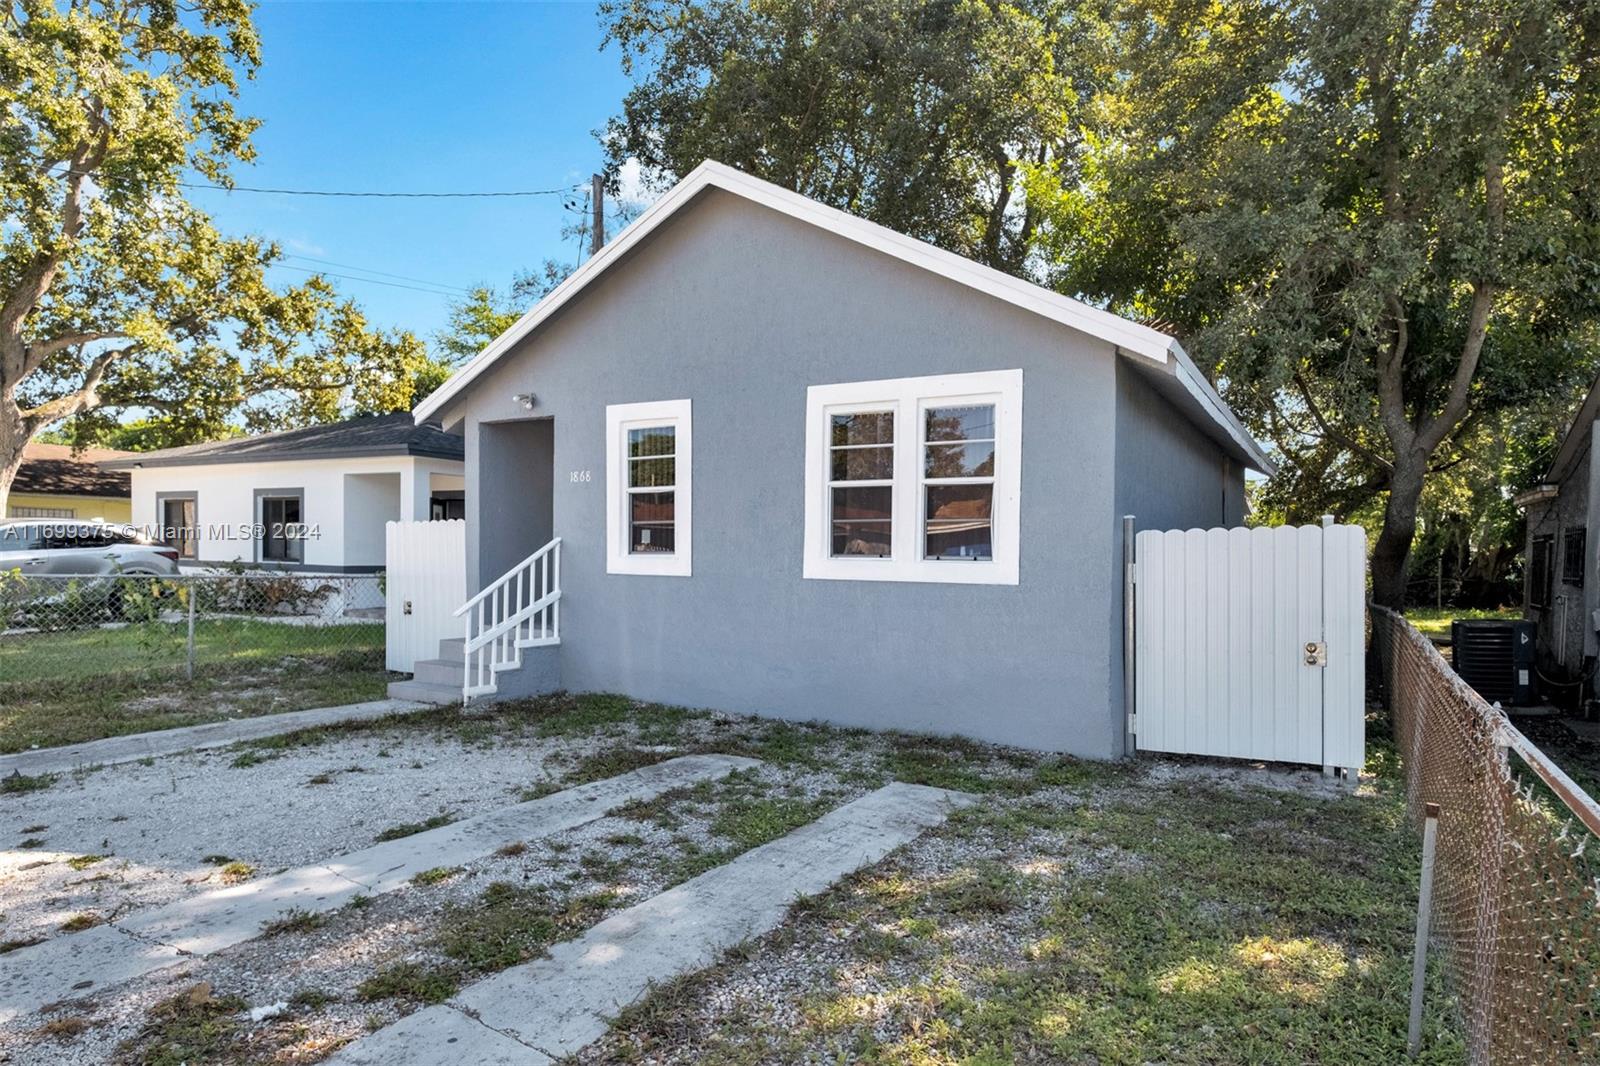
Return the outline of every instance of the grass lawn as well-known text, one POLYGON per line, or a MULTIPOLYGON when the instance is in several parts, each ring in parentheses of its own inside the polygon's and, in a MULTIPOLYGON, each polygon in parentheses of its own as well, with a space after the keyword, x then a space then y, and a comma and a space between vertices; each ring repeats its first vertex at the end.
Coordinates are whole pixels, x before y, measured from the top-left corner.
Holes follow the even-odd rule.
POLYGON ((1489 608, 1470 608, 1448 607, 1443 608, 1417 607, 1407 607, 1404 617, 1425 636, 1449 638, 1451 628, 1450 624, 1453 619, 1518 619, 1522 617, 1521 609, 1517 607, 1489 608))
MULTIPOLYGON (((533 958, 616 910, 719 865, 893 779, 972 791, 980 803, 817 898, 796 902, 777 931, 735 948, 705 970, 659 986, 568 1064, 841 1062, 944 1066, 1041 1061, 1112 1066, 1403 1062, 1419 845, 1407 822, 1393 748, 1377 739, 1360 794, 1326 789, 1318 777, 1195 760, 1150 757, 1108 765, 942 738, 713 715, 597 694, 489 704, 469 718, 450 710, 254 742, 211 772, 236 773, 296 797, 403 787, 414 796, 434 750, 460 775, 474 776, 465 759, 517 753, 531 776, 505 796, 508 803, 695 751, 740 754, 763 760, 758 768, 635 802, 558 838, 511 841, 486 859, 425 871, 402 891, 264 936, 251 962, 196 960, 194 974, 216 999, 213 1045, 200 1052, 165 1004, 142 1007, 114 1033, 76 1038, 122 1048, 118 1061, 305 1062, 487 974, 533 958), (266 1025, 245 1024, 239 1004, 291 1000, 293 1012, 266 1025)), ((1426 1002, 1423 1064, 1455 1066, 1465 1060, 1450 1001, 1435 972, 1426 1002)), ((360 842, 393 837, 459 816, 421 805, 392 821, 361 824, 360 842)), ((79 787, 111 788, 115 768, 79 787)))
MULTIPOLYGON (((1373 793, 1333 799, 1213 782, 1204 773, 1158 777, 1139 768, 1041 762, 1029 769, 1035 790, 1003 789, 919 843, 796 910, 785 929, 732 951, 719 965, 660 988, 619 1017, 610 1034, 577 1061, 727 1062, 841 1061, 929 1066, 1045 1061, 1101 1065, 1403 1062, 1418 861, 1417 836, 1404 822, 1399 782, 1386 772, 1373 793)), ((1436 972, 1429 996, 1423 1063, 1459 1063, 1464 1053, 1436 972)))
POLYGON ((374 623, 313 627, 235 619, 207 619, 195 624, 195 681, 185 681, 186 623, 146 623, 118 628, 87 627, 62 631, 18 634, 0 638, 0 753, 75 743, 111 736, 237 717, 382 698, 389 678, 384 669, 384 626, 374 623))

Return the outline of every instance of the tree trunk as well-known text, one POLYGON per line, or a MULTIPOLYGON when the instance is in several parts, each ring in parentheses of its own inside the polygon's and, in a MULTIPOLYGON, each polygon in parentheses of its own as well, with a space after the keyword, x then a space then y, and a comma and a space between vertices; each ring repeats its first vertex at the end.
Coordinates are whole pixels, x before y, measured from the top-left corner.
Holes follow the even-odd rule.
POLYGON ((29 437, 20 411, 12 400, 10 390, 0 391, 0 519, 4 518, 8 511, 9 492, 21 464, 23 450, 28 442, 29 437))
POLYGON ((1398 455, 1391 475, 1383 525, 1371 556, 1372 592, 1375 604, 1397 610, 1404 609, 1406 596, 1406 570, 1416 530, 1418 509, 1428 462, 1427 454, 1414 449, 1398 455))

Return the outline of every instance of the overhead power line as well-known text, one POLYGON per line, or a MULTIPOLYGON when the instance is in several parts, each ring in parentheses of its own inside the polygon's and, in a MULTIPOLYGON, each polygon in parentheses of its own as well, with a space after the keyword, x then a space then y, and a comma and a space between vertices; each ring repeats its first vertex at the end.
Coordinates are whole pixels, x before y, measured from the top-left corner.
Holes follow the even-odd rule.
MULTIPOLYGON (((587 187, 586 183, 544 189, 499 191, 407 191, 321 190, 247 186, 185 181, 176 181, 180 187, 228 192, 299 196, 359 198, 497 198, 560 195, 587 187)), ((52 168, 50 172, 60 177, 79 176, 95 177, 93 172, 74 171, 70 167, 66 169, 52 168)))
POLYGON ((381 277, 391 278, 458 292, 470 296, 474 290, 470 288, 394 273, 342 262, 329 260, 297 253, 284 253, 284 257, 356 271, 381 277))
POLYGON ((301 271, 306 273, 352 281, 362 282, 426 293, 450 299, 458 298, 456 293, 435 288, 425 288, 421 286, 361 277, 280 262, 272 265, 277 267, 301 271))
POLYGON ((244 186, 180 181, 178 185, 188 188, 247 193, 300 196, 362 198, 498 198, 558 195, 570 192, 582 186, 573 185, 547 189, 503 191, 440 192, 316 190, 244 186))

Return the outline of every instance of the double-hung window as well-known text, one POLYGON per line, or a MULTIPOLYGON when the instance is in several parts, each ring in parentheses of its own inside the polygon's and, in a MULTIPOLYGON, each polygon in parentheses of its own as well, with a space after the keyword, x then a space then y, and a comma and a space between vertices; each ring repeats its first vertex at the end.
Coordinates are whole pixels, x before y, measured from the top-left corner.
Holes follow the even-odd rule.
POLYGON ((688 576, 691 572, 691 403, 687 400, 607 406, 606 413, 607 437, 607 572, 688 576))
POLYGON ((1014 370, 816 386, 808 390, 804 574, 807 578, 1009 584, 1019 581, 1019 549, 1022 371, 1014 370))

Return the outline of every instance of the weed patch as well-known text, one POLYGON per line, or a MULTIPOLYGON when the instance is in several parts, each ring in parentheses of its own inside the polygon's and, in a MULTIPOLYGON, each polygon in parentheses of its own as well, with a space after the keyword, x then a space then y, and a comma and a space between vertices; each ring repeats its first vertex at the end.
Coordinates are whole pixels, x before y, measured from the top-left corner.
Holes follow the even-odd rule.
POLYGON ((261 935, 265 937, 312 932, 325 926, 330 919, 326 914, 295 908, 287 911, 278 917, 262 923, 261 935))
POLYGON ((402 823, 380 832, 375 838, 375 842, 384 842, 399 839, 448 825, 455 820, 455 815, 446 813, 433 816, 421 822, 402 823))
POLYGON ((13 773, 0 778, 0 794, 19 794, 43 790, 54 784, 59 776, 55 774, 25 775, 18 771, 13 771, 13 773))
POLYGON ((454 968, 430 968, 414 962, 402 962, 387 967, 360 984, 356 990, 359 998, 368 1001, 396 998, 424 1004, 439 1004, 450 998, 460 986, 460 975, 454 968))

